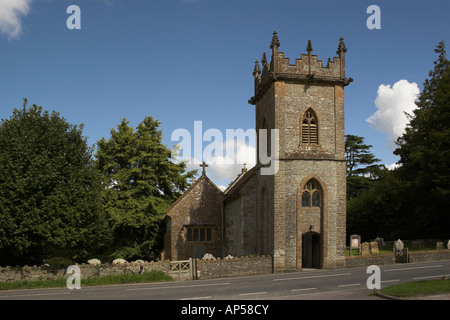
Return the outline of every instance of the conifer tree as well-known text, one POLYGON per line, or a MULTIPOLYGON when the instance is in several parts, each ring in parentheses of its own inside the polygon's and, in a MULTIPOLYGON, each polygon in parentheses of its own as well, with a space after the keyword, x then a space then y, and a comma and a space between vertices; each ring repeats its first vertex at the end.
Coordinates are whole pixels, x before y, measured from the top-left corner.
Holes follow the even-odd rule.
POLYGON ((166 210, 181 194, 188 186, 187 179, 193 177, 194 172, 185 172, 186 165, 182 163, 177 164, 171 161, 171 150, 162 144, 162 133, 159 129, 160 122, 148 116, 135 129, 131 127, 126 119, 122 119, 116 130, 111 129, 111 137, 107 140, 103 137, 97 144, 97 167, 103 173, 105 190, 104 207, 109 217, 114 239, 109 258, 148 258, 151 252, 157 252, 161 245, 162 221, 166 210))
POLYGON ((374 154, 370 152, 372 145, 368 145, 364 143, 364 138, 356 135, 345 135, 345 150, 347 169, 347 199, 353 198, 360 192, 367 189, 369 186, 370 179, 376 179, 380 172, 380 165, 375 164, 381 160, 376 158, 374 154))
POLYGON ((412 195, 410 203, 411 220, 416 224, 418 231, 425 236, 440 236, 447 237, 450 224, 450 215, 448 211, 450 204, 450 61, 446 58, 445 45, 442 40, 434 51, 439 55, 434 64, 434 69, 429 72, 429 79, 425 80, 422 92, 417 103, 418 107, 410 117, 410 122, 404 134, 397 141, 397 148, 394 153, 400 157, 399 162, 402 166, 398 170, 400 178, 409 185, 409 194, 412 195))

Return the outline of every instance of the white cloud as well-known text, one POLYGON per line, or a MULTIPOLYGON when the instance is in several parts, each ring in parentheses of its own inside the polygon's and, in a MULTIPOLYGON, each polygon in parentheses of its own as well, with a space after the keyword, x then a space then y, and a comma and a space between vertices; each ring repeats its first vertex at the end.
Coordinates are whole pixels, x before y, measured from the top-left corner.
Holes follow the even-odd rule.
POLYGON ((405 113, 412 114, 412 111, 417 108, 415 101, 420 93, 420 91, 416 83, 410 83, 406 80, 400 80, 391 87, 390 85, 380 85, 377 92, 377 96, 375 100, 375 105, 378 110, 365 121, 370 123, 371 127, 388 135, 390 148, 394 148, 396 139, 404 133, 405 128, 409 121, 405 113))
POLYGON ((218 185, 220 186, 217 186, 220 190, 225 191, 226 190, 228 186, 222 185, 218 185))
POLYGON ((181 128, 174 130, 171 136, 172 141, 177 142, 172 151, 172 160, 176 162, 184 161, 188 170, 199 170, 200 175, 202 169, 198 166, 204 161, 208 166, 206 169, 208 177, 220 184, 226 183, 223 180, 233 181, 242 170, 245 162, 247 170, 251 168, 256 164, 256 130, 252 129, 244 130, 240 128, 236 129, 226 129, 224 133, 218 129, 210 128, 203 132, 202 121, 195 121, 193 133, 186 129, 181 128))
POLYGON ((389 170, 394 170, 400 167, 400 165, 396 163, 391 163, 393 164, 385 165, 385 167, 389 170))
POLYGON ((30 10, 30 4, 33 0, 0 0, 0 33, 7 35, 8 39, 18 38, 22 32, 22 24, 21 17, 27 15, 30 10))
POLYGON ((242 140, 227 140, 223 142, 218 142, 214 145, 217 155, 212 155, 204 150, 202 162, 194 158, 190 159, 187 164, 187 170, 195 170, 199 169, 198 173, 201 174, 202 168, 198 165, 204 161, 208 166, 206 169, 207 176, 214 181, 221 180, 234 180, 241 171, 245 162, 247 170, 251 168, 256 164, 256 147, 242 140))

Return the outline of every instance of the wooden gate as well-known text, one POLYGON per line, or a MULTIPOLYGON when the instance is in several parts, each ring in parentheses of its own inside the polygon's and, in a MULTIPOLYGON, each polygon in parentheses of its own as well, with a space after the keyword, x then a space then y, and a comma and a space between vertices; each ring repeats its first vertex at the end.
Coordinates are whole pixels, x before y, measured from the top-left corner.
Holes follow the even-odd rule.
POLYGON ((170 275, 176 280, 194 280, 197 278, 196 275, 195 260, 191 258, 187 260, 170 261, 170 275))

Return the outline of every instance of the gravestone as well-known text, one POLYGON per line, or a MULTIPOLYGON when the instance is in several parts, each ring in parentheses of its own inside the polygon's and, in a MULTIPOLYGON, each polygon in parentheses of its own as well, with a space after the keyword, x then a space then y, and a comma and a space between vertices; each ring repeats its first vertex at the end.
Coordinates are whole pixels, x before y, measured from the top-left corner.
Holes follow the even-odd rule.
POLYGON ((367 242, 365 242, 361 244, 361 254, 364 255, 369 255, 370 253, 370 244, 367 242))
POLYGON ((379 252, 378 242, 374 241, 375 242, 370 242, 370 246, 371 252, 372 254, 376 253, 380 253, 379 252))
POLYGON ((216 259, 212 254, 208 253, 206 253, 202 258, 202 260, 216 260, 216 259))
POLYGON ((400 251, 404 249, 404 245, 402 241, 399 238, 396 242, 395 240, 394 247, 394 251, 400 251))
POLYGON ((114 265, 120 265, 127 264, 127 261, 123 259, 119 258, 112 261, 113 266, 114 265))
POLYGON ((91 265, 100 265, 101 263, 101 261, 97 259, 90 259, 89 261, 88 259, 88 264, 91 265))
POLYGON ((380 237, 378 237, 374 240, 378 243, 378 249, 381 250, 384 245, 384 239, 380 237))
POLYGON ((436 244, 436 250, 443 250, 444 248, 444 243, 441 241, 437 241, 436 244))
POLYGON ((394 243, 394 248, 393 248, 395 256, 395 262, 398 263, 407 263, 408 261, 408 249, 404 247, 404 246, 403 242, 399 239, 394 243))
POLYGON ((447 247, 447 249, 450 249, 450 240, 448 240, 447 247))

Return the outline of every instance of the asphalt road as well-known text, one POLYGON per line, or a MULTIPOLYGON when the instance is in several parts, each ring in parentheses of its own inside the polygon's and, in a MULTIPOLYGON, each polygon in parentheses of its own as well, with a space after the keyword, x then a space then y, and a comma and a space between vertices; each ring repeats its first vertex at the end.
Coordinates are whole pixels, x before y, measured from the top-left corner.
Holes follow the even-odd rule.
MULTIPOLYGON (((0 291, 0 300, 183 300, 187 301, 210 300, 234 301, 241 300, 350 300, 379 300, 381 298, 367 295, 372 291, 367 288, 367 281, 371 274, 367 273, 367 268, 349 268, 332 270, 305 270, 301 272, 271 274, 259 276, 178 282, 83 287, 83 282, 81 277, 81 289, 70 290, 66 288, 52 289, 17 290, 0 291)), ((438 279, 445 275, 450 276, 450 260, 435 262, 380 266, 381 272, 381 287, 398 283, 431 279, 438 279)))

